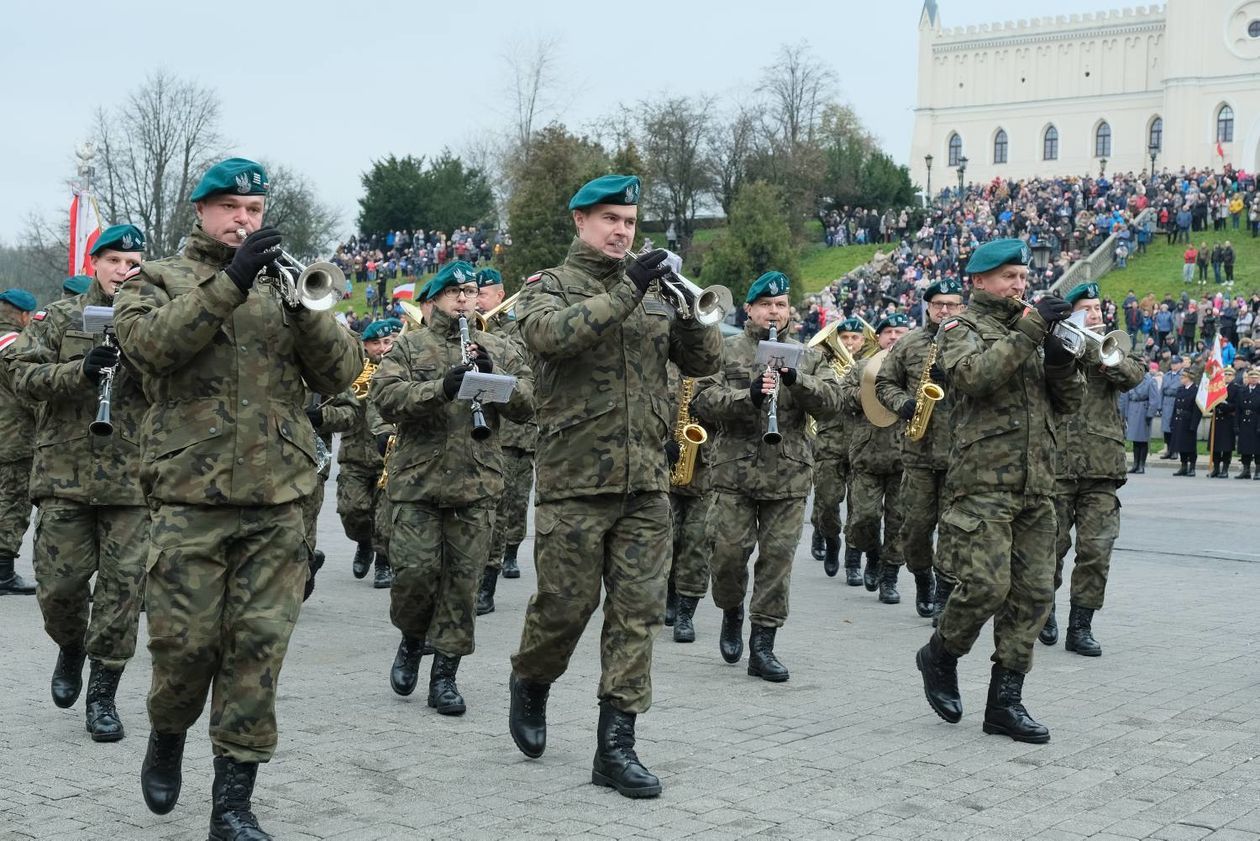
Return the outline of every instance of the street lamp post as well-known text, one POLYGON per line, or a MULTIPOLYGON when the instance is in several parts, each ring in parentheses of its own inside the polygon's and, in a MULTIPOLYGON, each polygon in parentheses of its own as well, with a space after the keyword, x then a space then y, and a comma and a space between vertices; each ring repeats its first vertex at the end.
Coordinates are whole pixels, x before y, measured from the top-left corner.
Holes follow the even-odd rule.
POLYGON ((926 189, 927 197, 927 204, 930 208, 932 204, 931 177, 931 169, 933 161, 933 155, 928 154, 924 157, 927 174, 927 185, 926 189))
POLYGON ((1099 175, 1100 178, 1104 177, 1107 160, 1105 157, 1099 159, 1100 170, 1099 175))
POLYGON ((968 162, 968 158, 964 156, 959 158, 957 170, 958 178, 958 189, 959 199, 962 199, 966 166, 968 162))
POLYGON ((1156 158, 1159 150, 1158 146, 1153 143, 1148 148, 1151 163, 1150 168, 1150 175, 1152 179, 1155 177, 1155 168, 1156 158))

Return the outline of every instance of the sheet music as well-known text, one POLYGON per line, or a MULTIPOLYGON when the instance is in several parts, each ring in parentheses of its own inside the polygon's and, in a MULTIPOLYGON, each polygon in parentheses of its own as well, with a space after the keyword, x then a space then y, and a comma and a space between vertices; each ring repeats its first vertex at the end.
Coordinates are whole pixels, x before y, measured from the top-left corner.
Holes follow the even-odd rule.
POLYGON ((506 403, 513 392, 517 380, 516 376, 469 371, 464 375, 461 387, 456 396, 461 400, 477 401, 484 404, 491 403, 506 403))
POLYGON ((82 319, 84 332, 97 333, 113 326, 114 307, 108 306, 87 305, 84 309, 82 319))

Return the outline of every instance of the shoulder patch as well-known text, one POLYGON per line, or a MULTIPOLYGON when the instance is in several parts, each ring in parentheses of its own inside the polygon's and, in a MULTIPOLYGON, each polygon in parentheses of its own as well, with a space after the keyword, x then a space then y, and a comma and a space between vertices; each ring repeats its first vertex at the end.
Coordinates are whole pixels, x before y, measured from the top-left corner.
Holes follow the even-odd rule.
POLYGON ((43 310, 35 312, 32 318, 36 321, 42 321, 46 319, 47 315, 47 311, 43 310))
POLYGON ((527 278, 525 282, 528 284, 531 284, 537 282, 543 278, 544 274, 543 272, 539 272, 532 275, 527 278))
POLYGON ((16 341, 20 334, 16 332, 10 332, 0 336, 0 350, 3 350, 16 341))
POLYGON ((942 325, 941 330, 946 331, 950 330, 960 325, 962 322, 956 319, 952 319, 942 325))

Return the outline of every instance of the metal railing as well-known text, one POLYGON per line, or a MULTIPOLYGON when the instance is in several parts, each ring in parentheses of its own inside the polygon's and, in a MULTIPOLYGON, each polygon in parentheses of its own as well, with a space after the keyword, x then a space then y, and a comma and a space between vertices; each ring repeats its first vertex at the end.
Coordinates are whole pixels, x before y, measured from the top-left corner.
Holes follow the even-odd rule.
MULTIPOLYGON (((1065 272, 1051 287, 1049 291, 1059 295, 1080 283, 1095 282, 1115 267, 1115 250, 1119 237, 1113 233, 1106 238, 1092 253, 1072 264, 1065 272)), ((1136 234, 1140 227, 1148 222, 1153 222, 1156 217, 1156 210, 1148 207, 1137 216, 1129 225, 1131 248, 1136 249, 1136 234)))

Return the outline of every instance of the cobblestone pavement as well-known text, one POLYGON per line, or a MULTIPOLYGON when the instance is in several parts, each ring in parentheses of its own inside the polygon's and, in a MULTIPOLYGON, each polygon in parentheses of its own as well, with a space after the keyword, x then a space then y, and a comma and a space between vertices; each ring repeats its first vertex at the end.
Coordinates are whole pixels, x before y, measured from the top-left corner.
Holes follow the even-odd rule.
MULTIPOLYGON (((349 575, 351 544, 340 535, 330 487, 320 533, 329 561, 299 622, 280 686, 280 751, 260 773, 254 807, 264 827, 282 839, 544 838, 1017 839, 1260 839, 1260 661, 1256 629, 1260 552, 1253 535, 1260 483, 1175 478, 1162 469, 1138 478, 1123 490, 1124 525, 1106 609, 1095 618, 1105 656, 1093 660, 1041 645, 1025 690, 1027 706, 1054 734, 1048 746, 1023 745, 980 732, 989 664, 987 635, 959 668, 966 713, 960 725, 946 725, 926 706, 912 655, 931 633, 907 597, 899 607, 879 605, 874 595, 826 577, 801 543, 793 582, 792 615, 776 647, 793 674, 788 684, 767 684, 720 660, 715 640, 721 616, 708 599, 700 607, 695 645, 658 642, 654 671, 656 706, 639 720, 639 753, 665 784, 660 799, 633 802, 588 782, 595 740, 598 618, 550 698, 548 752, 528 761, 513 746, 506 727, 508 661, 534 580, 527 540, 521 580, 500 582, 497 612, 478 620, 479 647, 459 673, 470 711, 462 718, 443 718, 426 707, 424 684, 406 700, 391 693, 386 677, 399 636, 387 620, 387 594, 349 575)), ((144 648, 124 677, 118 699, 129 737, 117 744, 93 745, 83 732, 83 699, 70 711, 53 707, 46 687, 56 651, 41 629, 34 598, 0 598, 0 839, 205 839, 209 807, 210 755, 204 716, 189 736, 182 802, 162 818, 145 810, 137 784, 148 726, 143 708, 150 670, 144 648)), ((18 567, 29 573, 29 548, 18 567)))

